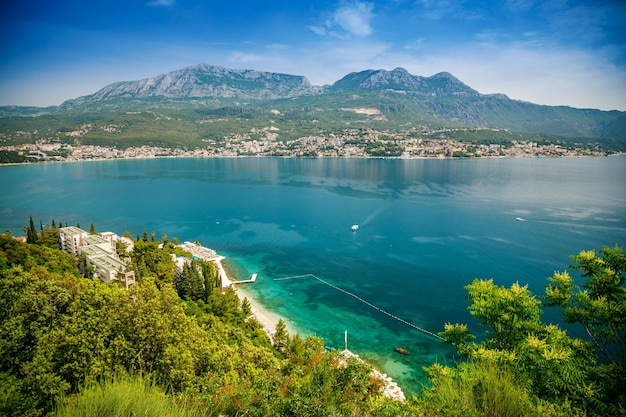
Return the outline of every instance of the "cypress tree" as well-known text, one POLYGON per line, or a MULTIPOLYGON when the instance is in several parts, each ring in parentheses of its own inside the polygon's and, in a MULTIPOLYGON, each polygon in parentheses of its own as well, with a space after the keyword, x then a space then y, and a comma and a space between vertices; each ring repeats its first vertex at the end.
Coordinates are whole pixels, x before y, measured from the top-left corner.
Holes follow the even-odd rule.
POLYGON ((37 239, 37 234, 32 216, 30 216, 29 222, 29 226, 27 232, 27 243, 36 243, 37 239))

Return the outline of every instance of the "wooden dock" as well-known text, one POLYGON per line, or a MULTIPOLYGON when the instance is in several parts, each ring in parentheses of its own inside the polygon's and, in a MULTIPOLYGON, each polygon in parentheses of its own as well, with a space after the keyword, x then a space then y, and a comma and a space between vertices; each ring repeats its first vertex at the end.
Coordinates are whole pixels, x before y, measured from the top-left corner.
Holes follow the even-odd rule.
POLYGON ((256 274, 252 274, 251 278, 247 280, 235 281, 231 281, 232 284, 240 284, 253 283, 255 282, 257 278, 257 274, 255 273, 256 274))

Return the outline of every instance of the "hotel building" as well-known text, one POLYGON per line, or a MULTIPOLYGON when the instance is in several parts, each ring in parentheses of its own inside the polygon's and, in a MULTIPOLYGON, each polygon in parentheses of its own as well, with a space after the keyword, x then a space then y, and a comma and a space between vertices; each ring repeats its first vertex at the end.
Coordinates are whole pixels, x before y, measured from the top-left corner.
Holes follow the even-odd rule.
POLYGON ((120 238, 115 234, 111 232, 107 232, 100 235, 93 235, 77 227, 67 227, 59 229, 59 242, 62 250, 73 255, 78 258, 82 253, 85 257, 87 266, 92 266, 95 271, 94 275, 98 277, 102 282, 107 282, 116 281, 124 284, 126 288, 135 283, 135 276, 134 271, 127 271, 126 264, 120 260, 116 253, 115 242, 120 238))

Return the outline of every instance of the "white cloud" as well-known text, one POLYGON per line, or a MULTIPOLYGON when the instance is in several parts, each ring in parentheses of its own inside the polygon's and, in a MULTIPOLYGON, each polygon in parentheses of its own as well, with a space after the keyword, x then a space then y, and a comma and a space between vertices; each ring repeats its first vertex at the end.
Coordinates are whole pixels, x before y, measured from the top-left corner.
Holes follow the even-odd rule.
POLYGON ((426 18, 430 20, 440 20, 445 17, 459 13, 463 9, 462 4, 452 0, 422 0, 418 2, 422 7, 422 15, 426 18))
POLYGON ((396 55, 387 57, 416 75, 430 75, 442 71, 449 71, 466 84, 484 94, 493 93, 503 93, 514 99, 549 105, 566 105, 582 108, 598 108, 604 110, 626 110, 626 71, 610 62, 614 52, 608 50, 602 52, 545 44, 540 48, 533 42, 524 43, 519 42, 510 44, 476 43, 454 47, 425 56, 396 55), (611 91, 615 93, 607 96, 607 91, 611 91))
POLYGON ((371 35, 373 31, 370 22, 373 17, 373 6, 371 3, 359 2, 355 2, 353 5, 340 7, 334 14, 333 19, 336 24, 349 33, 358 36, 366 36, 371 35))
POLYGON ((274 44, 269 44, 265 46, 267 49, 272 50, 282 51, 290 49, 289 48, 289 46, 285 44, 273 43, 274 44))
POLYGON ((325 36, 327 33, 327 31, 325 27, 321 26, 318 26, 310 25, 306 27, 316 34, 321 36, 325 36))
MULTIPOLYGON (((0 82, 0 95, 7 104, 59 104, 62 100, 92 93, 111 82, 149 77, 198 63, 205 63, 230 67, 303 75, 316 85, 331 84, 350 72, 368 69, 391 69, 402 66, 415 75, 429 76, 442 71, 448 71, 473 88, 482 93, 503 93, 514 99, 549 105, 568 105, 576 107, 626 110, 626 69, 614 64, 614 57, 624 53, 617 49, 588 49, 564 46, 532 32, 525 33, 524 41, 511 42, 505 33, 485 31, 461 44, 442 46, 432 33, 424 39, 417 36, 397 45, 368 36, 357 36, 345 30, 329 15, 328 20, 317 27, 324 37, 310 43, 289 45, 267 43, 251 44, 244 42, 214 42, 150 44, 143 48, 132 48, 132 52, 109 58, 105 66, 102 62, 88 66, 75 66, 76 72, 70 74, 67 70, 41 78, 41 84, 34 89, 32 80, 14 78, 0 82), (80 74, 89 74, 89 79, 81 78, 80 74), (33 95, 27 95, 26 90, 33 90, 33 95)), ((371 29, 371 15, 366 26, 371 29)))
POLYGON ((341 39, 346 39, 353 36, 360 37, 366 37, 373 33, 371 22, 374 16, 372 3, 358 1, 351 4, 344 4, 334 11, 328 19, 321 25, 310 25, 306 27, 317 35, 341 39))
POLYGON ((427 39, 423 37, 414 40, 403 47, 406 49, 413 50, 417 50, 422 49, 424 41, 427 39))
POLYGON ((262 62, 268 59, 267 57, 261 54, 248 53, 239 51, 233 51, 229 57, 229 61, 239 64, 245 64, 262 62))
POLYGON ((149 6, 158 7, 167 7, 175 5, 176 1, 177 0, 154 0, 147 3, 149 6))
POLYGON ((304 75, 315 85, 330 84, 351 72, 373 69, 391 69, 402 66, 415 75, 429 76, 442 71, 448 71, 471 87, 484 94, 503 93, 514 99, 547 105, 565 105, 582 108, 598 108, 604 110, 626 110, 626 70, 613 64, 611 58, 616 51, 592 51, 545 43, 539 49, 534 41, 509 43, 483 41, 432 50, 425 40, 419 39, 405 47, 394 48, 392 44, 367 38, 344 39, 328 38, 323 42, 310 44, 297 49, 266 48, 265 52, 233 52, 222 65, 304 75))

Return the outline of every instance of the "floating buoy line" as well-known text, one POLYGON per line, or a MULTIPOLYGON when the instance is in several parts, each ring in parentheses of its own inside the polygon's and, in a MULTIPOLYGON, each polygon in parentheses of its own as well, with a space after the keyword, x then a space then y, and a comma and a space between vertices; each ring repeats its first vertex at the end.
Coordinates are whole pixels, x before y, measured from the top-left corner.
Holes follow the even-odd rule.
POLYGON ((441 340, 445 340, 444 338, 415 324, 411 323, 406 320, 396 316, 389 312, 367 301, 355 294, 328 282, 310 273, 308 274, 298 275, 279 278, 275 278, 274 281, 293 280, 299 279, 312 278, 334 289, 352 297, 372 308, 398 321, 423 333, 441 340))

